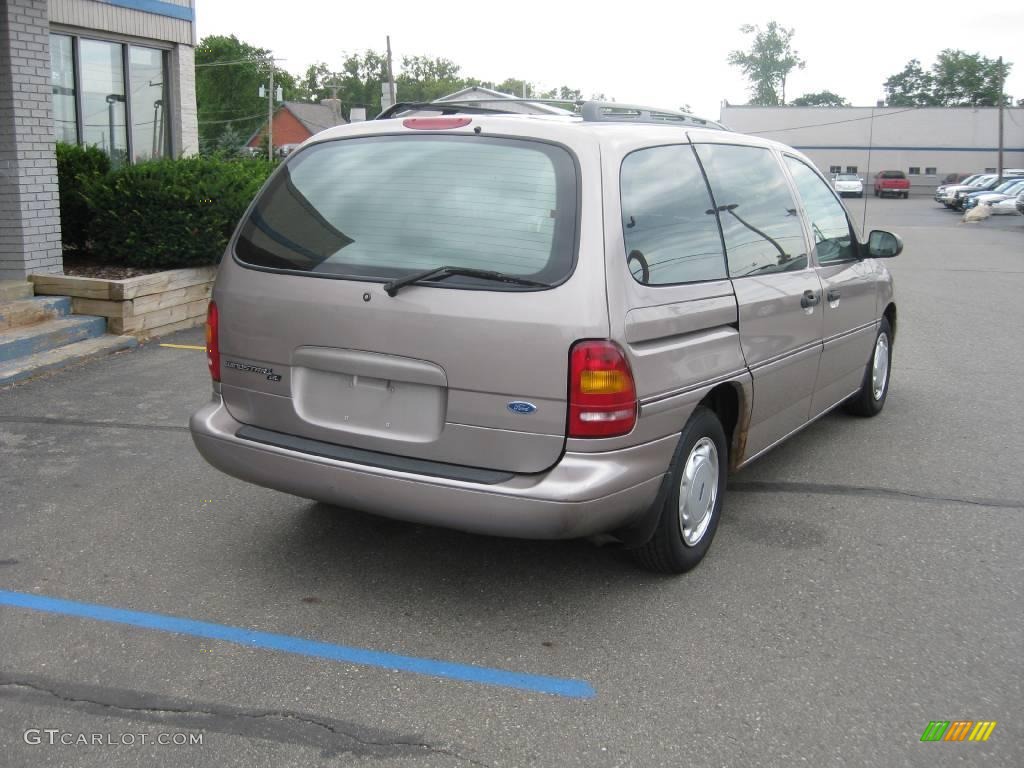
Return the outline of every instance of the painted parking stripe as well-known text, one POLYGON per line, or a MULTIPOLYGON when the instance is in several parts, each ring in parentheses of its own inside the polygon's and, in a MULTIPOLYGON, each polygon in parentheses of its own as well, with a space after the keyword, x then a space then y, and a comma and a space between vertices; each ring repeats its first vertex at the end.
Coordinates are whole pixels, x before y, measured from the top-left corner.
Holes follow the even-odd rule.
POLYGON ((590 684, 581 680, 527 674, 499 669, 396 654, 305 639, 299 637, 264 632, 160 614, 128 610, 0 589, 0 604, 44 612, 78 617, 224 641, 242 645, 355 664, 409 672, 427 676, 523 690, 571 698, 592 699, 597 693, 590 684))
POLYGON ((161 343, 159 346, 167 348, 205 351, 206 347, 204 346, 190 345, 186 345, 166 343, 161 343))

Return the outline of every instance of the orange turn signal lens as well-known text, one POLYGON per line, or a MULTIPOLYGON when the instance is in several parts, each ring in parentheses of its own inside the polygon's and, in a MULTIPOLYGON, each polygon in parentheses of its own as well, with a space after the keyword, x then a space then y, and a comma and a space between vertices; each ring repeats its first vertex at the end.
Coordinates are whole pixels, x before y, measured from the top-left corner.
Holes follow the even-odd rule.
POLYGON ((633 386, 629 376, 622 370, 585 370, 580 373, 580 391, 584 394, 613 394, 627 391, 633 386))

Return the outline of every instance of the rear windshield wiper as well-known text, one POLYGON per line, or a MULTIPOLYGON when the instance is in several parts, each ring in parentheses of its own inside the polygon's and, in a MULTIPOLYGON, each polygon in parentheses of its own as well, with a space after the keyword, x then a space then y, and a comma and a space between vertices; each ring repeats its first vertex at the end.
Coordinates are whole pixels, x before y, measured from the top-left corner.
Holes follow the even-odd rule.
POLYGON ((454 266, 442 266, 410 274, 390 281, 384 284, 384 291, 393 298, 401 288, 423 280, 432 279, 442 279, 451 276, 467 276, 481 279, 534 287, 551 287, 550 284, 506 274, 501 272, 454 266))

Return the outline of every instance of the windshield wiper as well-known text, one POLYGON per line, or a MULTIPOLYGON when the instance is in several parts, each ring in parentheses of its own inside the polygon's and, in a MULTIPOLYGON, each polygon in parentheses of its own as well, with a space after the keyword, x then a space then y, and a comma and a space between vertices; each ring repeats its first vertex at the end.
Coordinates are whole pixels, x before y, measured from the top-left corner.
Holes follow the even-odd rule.
POLYGON ((390 281, 384 284, 384 291, 393 298, 401 288, 423 280, 432 279, 442 279, 451 276, 467 276, 481 279, 527 286, 549 288, 550 284, 506 274, 501 272, 454 266, 442 266, 410 274, 390 281))

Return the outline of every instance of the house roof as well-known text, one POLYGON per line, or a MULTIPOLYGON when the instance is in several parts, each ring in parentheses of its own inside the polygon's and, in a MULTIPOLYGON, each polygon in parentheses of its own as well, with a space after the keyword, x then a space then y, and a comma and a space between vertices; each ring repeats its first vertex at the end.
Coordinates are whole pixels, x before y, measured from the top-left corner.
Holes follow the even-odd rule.
MULTIPOLYGON (((330 107, 322 104, 286 101, 280 104, 275 112, 275 117, 282 109, 287 109, 302 125, 312 135, 335 126, 346 124, 344 118, 336 115, 330 107)), ((250 145, 267 130, 267 124, 265 120, 251 135, 245 145, 250 145)))
POLYGON ((310 103, 285 101, 282 106, 289 110, 310 133, 314 134, 331 127, 344 124, 346 121, 326 105, 310 103))
MULTIPOLYGON (((436 99, 434 101, 490 101, 498 99, 518 99, 516 96, 480 86, 471 86, 436 99)), ((561 115, 568 114, 567 110, 561 109, 555 106, 541 103, 517 101, 508 104, 506 108, 510 111, 528 114, 556 114, 561 115)))

